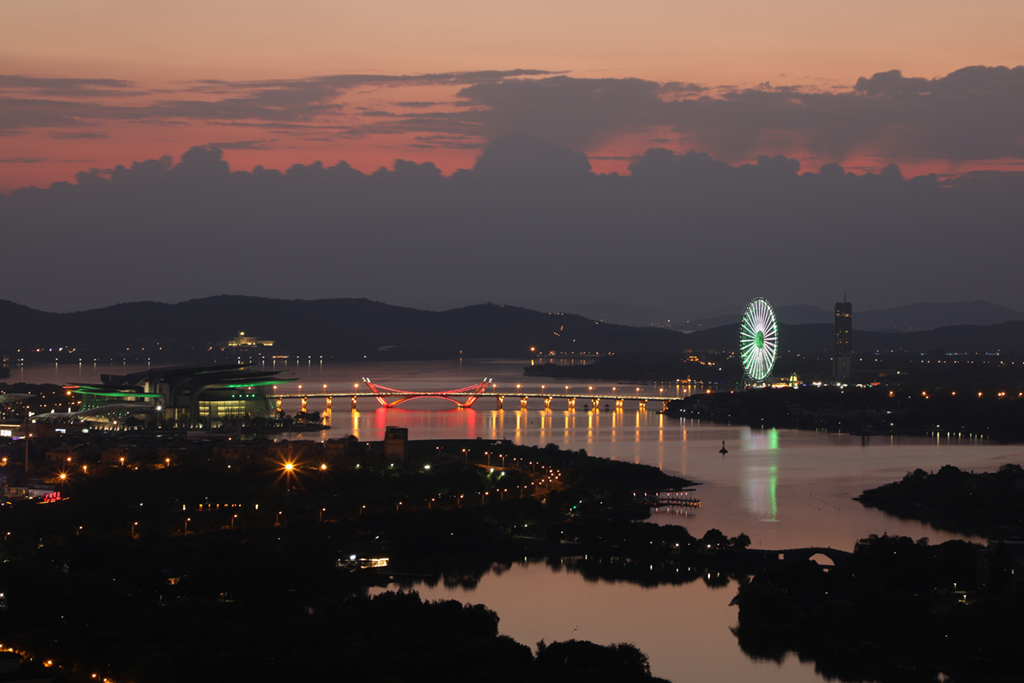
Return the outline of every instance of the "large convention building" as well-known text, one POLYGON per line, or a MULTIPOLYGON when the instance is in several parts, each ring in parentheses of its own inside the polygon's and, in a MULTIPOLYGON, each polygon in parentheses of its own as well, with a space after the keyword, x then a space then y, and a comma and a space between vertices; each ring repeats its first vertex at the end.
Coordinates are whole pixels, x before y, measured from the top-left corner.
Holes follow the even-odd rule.
POLYGON ((159 425, 181 427, 214 427, 229 423, 239 423, 247 419, 271 416, 273 409, 272 400, 266 391, 268 387, 289 382, 296 379, 280 377, 281 371, 262 371, 250 369, 248 363, 231 366, 218 365, 154 368, 124 375, 101 375, 101 384, 67 386, 69 391, 80 396, 82 401, 81 410, 63 417, 89 419, 115 419, 117 415, 151 415, 159 425))

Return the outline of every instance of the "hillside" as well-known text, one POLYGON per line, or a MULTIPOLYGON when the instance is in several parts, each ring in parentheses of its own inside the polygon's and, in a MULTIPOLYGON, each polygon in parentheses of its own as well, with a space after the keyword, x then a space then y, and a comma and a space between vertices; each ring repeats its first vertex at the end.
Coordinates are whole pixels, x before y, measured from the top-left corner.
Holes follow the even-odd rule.
POLYGON ((9 355, 21 349, 70 347, 108 352, 142 347, 177 352, 220 346, 240 332, 275 341, 275 353, 328 355, 339 358, 356 358, 386 350, 391 358, 419 358, 463 356, 527 356, 534 347, 538 352, 577 353, 612 353, 638 349, 668 353, 679 349, 684 335, 667 330, 606 324, 573 315, 547 314, 509 306, 485 304, 439 312, 398 307, 362 299, 283 300, 238 296, 218 296, 171 304, 139 302, 65 314, 40 312, 2 300, 0 310, 6 325, 0 331, 0 348, 9 355))
MULTIPOLYGON (((186 354, 216 349, 241 332, 275 342, 273 354, 318 355, 341 359, 385 356, 392 359, 418 359, 456 357, 523 357, 536 354, 683 353, 690 351, 735 351, 739 325, 725 325, 686 334, 666 329, 609 324, 570 314, 544 313, 508 305, 482 304, 438 312, 399 307, 363 299, 287 300, 240 296, 216 296, 174 304, 137 302, 72 313, 45 313, 7 301, 0 301, 0 315, 5 322, 0 332, 0 351, 7 355, 23 355, 32 349, 75 349, 83 353, 151 353, 186 354)), ((854 331, 853 346, 855 354, 931 351, 997 353, 1024 350, 1024 320, 990 325, 959 325, 912 333, 854 331)), ((780 352, 830 355, 834 346, 833 325, 825 324, 780 325, 780 352)))

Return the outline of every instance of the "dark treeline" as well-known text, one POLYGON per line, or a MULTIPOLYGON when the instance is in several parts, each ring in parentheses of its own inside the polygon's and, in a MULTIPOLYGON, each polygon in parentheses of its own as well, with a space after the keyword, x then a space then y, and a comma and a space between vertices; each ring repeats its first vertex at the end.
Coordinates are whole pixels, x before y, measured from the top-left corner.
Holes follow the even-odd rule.
POLYGON ((740 624, 736 632, 742 648, 751 656, 781 661, 787 651, 797 651, 801 657, 814 659, 818 672, 841 680, 922 681, 935 680, 935 671, 942 671, 956 680, 1019 680, 1019 644, 1024 636, 1024 588, 1001 578, 1010 568, 1004 555, 985 562, 990 551, 958 540, 931 547, 926 540, 874 535, 857 543, 851 562, 824 571, 811 562, 761 572, 741 587, 735 601, 740 607, 740 624))
MULTIPOLYGON (((731 334, 722 339, 714 336, 709 344, 701 343, 706 333, 698 332, 683 337, 687 350, 671 353, 636 352, 608 355, 582 363, 561 364, 554 362, 538 363, 524 367, 524 375, 532 377, 549 377, 573 381, 613 381, 670 383, 687 381, 721 385, 718 390, 742 387, 744 372, 739 356, 735 351, 737 334, 731 334)), ((854 357, 855 373, 850 385, 883 385, 889 388, 908 386, 955 388, 970 390, 1015 387, 1024 389, 1024 352, 1014 351, 992 354, 975 351, 952 355, 943 351, 915 352, 885 350, 854 357)), ((773 377, 785 381, 795 375, 802 384, 834 383, 831 344, 834 340, 834 329, 829 327, 831 335, 826 343, 801 351, 794 350, 792 337, 787 337, 787 347, 781 350, 773 370, 773 377)), ((889 343, 898 345, 904 342, 894 338, 889 343)), ((814 326, 794 326, 794 331, 814 326)), ((706 332, 717 334, 720 327, 706 332)))
POLYGON ((980 393, 975 386, 955 388, 906 383, 901 385, 860 388, 804 387, 797 389, 770 389, 696 395, 671 403, 667 413, 673 416, 734 424, 746 424, 756 428, 788 428, 839 431, 862 435, 883 434, 938 434, 953 437, 981 437, 1010 442, 1024 441, 1024 402, 1015 386, 1002 391, 988 386, 980 393))
POLYGON ((1006 464, 994 473, 977 473, 963 471, 952 465, 946 465, 931 473, 918 469, 908 474, 900 481, 865 491, 856 499, 866 506, 877 508, 902 517, 924 520, 938 527, 967 534, 984 535, 990 538, 1024 537, 1024 497, 1020 494, 1024 487, 1024 469, 1018 464, 1006 464))

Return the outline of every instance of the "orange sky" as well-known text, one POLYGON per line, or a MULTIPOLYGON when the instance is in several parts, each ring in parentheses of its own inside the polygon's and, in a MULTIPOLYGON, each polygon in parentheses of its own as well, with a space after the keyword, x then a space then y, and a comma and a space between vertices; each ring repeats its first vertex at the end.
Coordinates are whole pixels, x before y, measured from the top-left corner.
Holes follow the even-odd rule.
MULTIPOLYGON (((858 78, 898 68, 906 77, 939 78, 968 65, 1015 66, 1022 62, 1019 31, 1024 24, 1024 3, 1008 0, 967 3, 949 0, 843 3, 747 0, 717 3, 669 1, 623 2, 568 0, 555 3, 526 0, 512 4, 467 0, 352 2, 301 0, 287 3, 253 0, 142 2, 135 0, 41 0, 30 3, 6 3, 0 31, 0 74, 38 78, 113 79, 131 82, 131 94, 71 99, 76 102, 138 106, 150 102, 210 97, 185 92, 194 82, 214 79, 233 82, 308 78, 342 74, 401 75, 522 69, 561 73, 580 79, 639 79, 700 84, 715 93, 720 87, 795 86, 823 91, 852 88, 858 78)), ((70 179, 76 171, 168 155, 176 157, 192 146, 219 142, 246 143, 259 149, 225 150, 225 157, 237 168, 345 160, 367 172, 399 158, 434 162, 446 172, 471 165, 486 137, 420 147, 409 128, 369 131, 366 110, 394 113, 401 102, 430 100, 439 104, 419 111, 460 111, 453 103, 462 85, 414 85, 399 83, 347 90, 332 101, 343 106, 329 125, 363 127, 358 136, 284 134, 265 121, 166 117, 147 121, 99 116, 73 124, 3 126, 7 117, 0 102, 0 191, 70 179)), ((628 157, 658 144, 687 152, 681 140, 663 138, 658 130, 628 126, 581 151, 613 159, 594 159, 597 171, 625 170, 628 157)), ((955 171, 981 167, 1010 168, 1016 159, 945 163, 897 159, 903 169, 955 171)), ((60 95, 0 88, 0 98, 61 99, 60 95)), ((812 169, 830 160, 796 149, 790 151, 812 169)), ((863 158, 846 165, 861 168, 863 158)))

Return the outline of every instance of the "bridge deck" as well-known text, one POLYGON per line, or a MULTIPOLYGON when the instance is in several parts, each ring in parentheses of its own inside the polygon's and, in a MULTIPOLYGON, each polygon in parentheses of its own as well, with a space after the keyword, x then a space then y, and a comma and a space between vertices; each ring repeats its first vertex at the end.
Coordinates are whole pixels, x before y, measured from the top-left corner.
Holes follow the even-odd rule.
MULTIPOLYGON (((565 399, 611 401, 621 400, 636 401, 666 401, 675 399, 675 396, 620 394, 581 394, 522 392, 484 392, 476 395, 481 398, 487 397, 509 399, 533 398, 538 399, 565 399)), ((467 397, 475 395, 469 392, 451 393, 442 390, 432 391, 420 391, 386 392, 375 393, 367 391, 361 392, 357 391, 278 393, 268 395, 269 398, 277 399, 326 398, 353 398, 384 396, 413 396, 432 397, 441 395, 467 397)))

